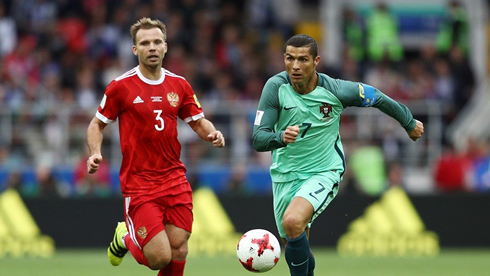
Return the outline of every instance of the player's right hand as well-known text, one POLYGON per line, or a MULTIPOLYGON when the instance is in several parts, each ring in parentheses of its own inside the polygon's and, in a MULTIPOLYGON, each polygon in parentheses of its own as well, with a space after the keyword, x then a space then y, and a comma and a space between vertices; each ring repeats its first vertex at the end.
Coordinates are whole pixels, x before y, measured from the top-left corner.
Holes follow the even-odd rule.
POLYGON ((100 154, 94 154, 90 156, 87 161, 87 172, 91 174, 95 173, 99 168, 100 165, 99 165, 103 158, 102 157, 100 154))
POLYGON ((299 134, 300 130, 299 125, 296 125, 292 126, 288 126, 285 131, 283 135, 283 140, 285 144, 293 143, 295 142, 297 137, 299 134))
POLYGON ((416 125, 414 129, 412 131, 408 132, 409 137, 414 141, 415 141, 421 137, 424 132, 424 128, 423 123, 417 120, 416 121, 416 125))

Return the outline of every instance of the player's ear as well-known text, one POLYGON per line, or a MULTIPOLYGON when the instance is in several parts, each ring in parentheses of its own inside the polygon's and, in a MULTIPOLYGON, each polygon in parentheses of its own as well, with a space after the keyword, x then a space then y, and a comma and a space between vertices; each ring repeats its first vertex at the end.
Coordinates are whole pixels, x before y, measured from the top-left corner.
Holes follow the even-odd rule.
POLYGON ((318 57, 315 57, 314 62, 316 67, 318 65, 321 59, 320 56, 316 56, 318 57))
POLYGON ((133 45, 132 48, 133 53, 136 57, 137 55, 137 49, 135 45, 133 45))

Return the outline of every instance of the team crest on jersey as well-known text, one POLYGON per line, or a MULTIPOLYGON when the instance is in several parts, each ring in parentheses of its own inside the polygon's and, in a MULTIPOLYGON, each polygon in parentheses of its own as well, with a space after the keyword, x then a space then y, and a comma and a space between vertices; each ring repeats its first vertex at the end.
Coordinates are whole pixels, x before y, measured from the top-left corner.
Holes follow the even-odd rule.
POLYGON ((143 226, 139 228, 137 232, 137 234, 141 239, 145 239, 146 238, 148 233, 147 234, 147 229, 143 226))
POLYGON ((320 119, 323 121, 329 121, 331 118, 329 114, 332 112, 332 106, 330 104, 326 103, 322 103, 322 105, 320 107, 320 113, 324 114, 323 115, 323 118, 320 119))
POLYGON ((175 92, 171 92, 167 94, 167 99, 169 102, 171 106, 176 107, 178 106, 179 102, 179 97, 175 92))

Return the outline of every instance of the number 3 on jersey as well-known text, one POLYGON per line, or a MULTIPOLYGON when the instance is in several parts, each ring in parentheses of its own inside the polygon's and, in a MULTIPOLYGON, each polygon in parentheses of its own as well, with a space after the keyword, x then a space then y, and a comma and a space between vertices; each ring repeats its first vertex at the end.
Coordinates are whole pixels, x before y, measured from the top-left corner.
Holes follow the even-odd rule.
POLYGON ((155 113, 157 114, 155 120, 159 121, 157 122, 159 123, 155 124, 155 129, 158 131, 162 131, 164 128, 164 121, 162 117, 161 116, 162 110, 154 110, 154 114, 155 113))

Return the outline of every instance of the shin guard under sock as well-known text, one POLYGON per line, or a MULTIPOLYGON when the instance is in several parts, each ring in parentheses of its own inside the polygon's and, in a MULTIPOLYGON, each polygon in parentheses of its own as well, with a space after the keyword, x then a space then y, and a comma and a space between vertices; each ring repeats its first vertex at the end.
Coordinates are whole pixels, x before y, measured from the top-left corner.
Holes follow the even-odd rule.
POLYGON ((290 272, 290 276, 306 276, 308 273, 308 267, 310 252, 309 242, 306 236, 306 232, 303 232, 299 237, 292 239, 287 238, 287 243, 285 249, 285 256, 290 272))

